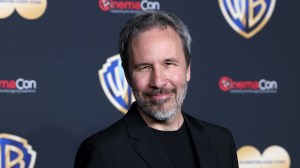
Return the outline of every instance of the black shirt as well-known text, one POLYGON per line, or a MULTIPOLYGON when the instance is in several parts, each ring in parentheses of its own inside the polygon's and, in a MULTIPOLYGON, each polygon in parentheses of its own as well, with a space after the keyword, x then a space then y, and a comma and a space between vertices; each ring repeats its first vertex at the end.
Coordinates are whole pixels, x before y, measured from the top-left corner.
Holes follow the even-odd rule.
POLYGON ((196 155, 196 154, 191 136, 185 123, 183 123, 179 130, 173 131, 163 131, 152 129, 152 130, 154 134, 157 138, 168 157, 174 168, 198 168, 198 161, 196 155))

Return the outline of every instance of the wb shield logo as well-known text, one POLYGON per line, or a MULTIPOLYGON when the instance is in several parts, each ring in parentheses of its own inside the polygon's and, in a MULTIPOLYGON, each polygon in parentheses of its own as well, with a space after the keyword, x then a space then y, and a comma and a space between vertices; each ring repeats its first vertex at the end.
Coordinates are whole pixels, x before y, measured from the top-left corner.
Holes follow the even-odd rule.
POLYGON ((0 134, 0 167, 3 168, 33 168, 35 163, 36 157, 36 152, 32 150, 32 147, 28 144, 27 140, 17 136, 3 133, 4 134, 0 134))
POLYGON ((269 20, 274 10, 276 0, 219 0, 219 5, 224 16, 226 20, 233 29, 243 37, 248 39, 252 37, 260 31, 266 24, 269 20))
POLYGON ((121 65, 121 62, 120 55, 118 54, 107 59, 106 63, 103 65, 102 69, 99 70, 99 74, 100 82, 104 92, 105 93, 107 97, 114 106, 123 113, 126 113, 134 100, 134 97, 132 93, 131 87, 129 86, 125 77, 124 71, 121 65))

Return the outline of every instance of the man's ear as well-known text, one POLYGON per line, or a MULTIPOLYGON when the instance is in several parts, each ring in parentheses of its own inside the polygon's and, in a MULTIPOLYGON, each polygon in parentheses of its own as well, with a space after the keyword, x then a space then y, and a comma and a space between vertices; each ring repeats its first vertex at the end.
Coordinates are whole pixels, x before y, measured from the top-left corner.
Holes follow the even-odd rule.
POLYGON ((191 69, 190 71, 191 64, 189 64, 187 68, 186 77, 187 81, 190 81, 191 75, 191 69))
POLYGON ((125 77, 129 86, 131 87, 132 86, 131 83, 130 76, 129 78, 128 72, 123 73, 125 74, 125 77))

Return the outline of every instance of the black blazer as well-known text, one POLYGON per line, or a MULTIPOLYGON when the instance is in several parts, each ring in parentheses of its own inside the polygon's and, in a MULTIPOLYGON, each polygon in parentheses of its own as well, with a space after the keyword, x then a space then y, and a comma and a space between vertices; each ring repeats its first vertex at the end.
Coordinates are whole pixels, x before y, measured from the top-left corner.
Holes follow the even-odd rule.
MULTIPOLYGON (((134 103, 126 115, 117 122, 108 128, 95 134, 84 141, 81 145, 77 153, 75 163, 75 168, 172 168, 172 166, 164 151, 151 130, 142 118, 136 109, 136 104, 134 103)), ((201 168, 238 168, 235 145, 231 133, 225 128, 211 124, 206 122, 200 121, 184 113, 183 113, 185 121, 192 137, 196 151, 199 164, 201 168)))

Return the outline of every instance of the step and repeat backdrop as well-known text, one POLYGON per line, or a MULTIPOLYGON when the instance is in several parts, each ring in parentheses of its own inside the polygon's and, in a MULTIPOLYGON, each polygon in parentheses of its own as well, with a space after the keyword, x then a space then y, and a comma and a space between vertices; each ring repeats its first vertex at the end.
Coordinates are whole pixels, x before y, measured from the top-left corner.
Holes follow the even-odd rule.
POLYGON ((64 168, 73 167, 76 152, 81 142, 90 135, 105 128, 121 118, 134 100, 130 88, 124 79, 117 47, 119 32, 126 21, 136 13, 148 10, 165 10, 175 13, 187 24, 193 39, 192 48, 192 76, 183 109, 199 119, 225 126, 231 130, 236 141, 240 168, 300 168, 300 121, 300 14, 300 0, 212 0, 208 1, 156 0, 93 0, 89 1, 79 0, 75 1, 67 0, 60 1, 52 0, 0 0, 0 168, 64 168))

